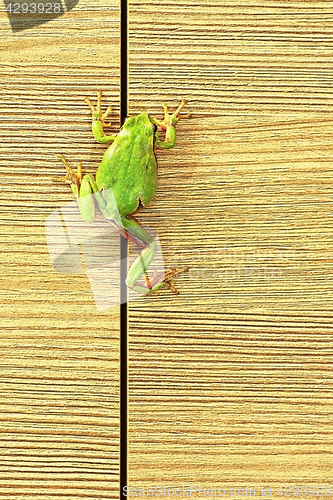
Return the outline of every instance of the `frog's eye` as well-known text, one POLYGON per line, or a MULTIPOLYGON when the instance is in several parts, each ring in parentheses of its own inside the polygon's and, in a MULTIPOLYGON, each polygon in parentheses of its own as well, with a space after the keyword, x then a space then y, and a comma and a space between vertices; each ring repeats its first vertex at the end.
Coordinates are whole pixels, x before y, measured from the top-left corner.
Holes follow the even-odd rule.
POLYGON ((129 127, 133 125, 135 121, 135 117, 131 116, 127 116, 124 121, 123 123, 123 127, 126 123, 127 127, 129 127))
POLYGON ((148 115, 148 117, 150 121, 153 126, 153 133, 155 134, 157 130, 157 126, 154 121, 154 118, 150 115, 148 115))

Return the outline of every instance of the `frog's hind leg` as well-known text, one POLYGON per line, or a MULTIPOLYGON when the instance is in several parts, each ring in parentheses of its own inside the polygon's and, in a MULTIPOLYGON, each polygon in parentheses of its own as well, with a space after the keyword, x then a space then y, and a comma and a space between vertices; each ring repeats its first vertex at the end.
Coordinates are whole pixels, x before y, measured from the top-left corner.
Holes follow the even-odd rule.
POLYGON ((140 293, 147 294, 147 288, 141 286, 136 282, 145 275, 148 288, 148 290, 152 291, 152 287, 150 286, 149 279, 147 280, 146 272, 154 258, 157 248, 157 246, 154 240, 148 232, 131 216, 122 216, 121 221, 127 235, 128 240, 137 240, 145 244, 145 248, 141 252, 130 268, 126 280, 127 286, 140 293))
POLYGON ((176 293, 178 292, 173 285, 172 280, 177 277, 183 272, 187 272, 188 268, 180 269, 173 269, 163 274, 158 274, 155 272, 152 280, 149 280, 146 272, 154 258, 157 249, 157 245, 152 237, 136 220, 133 216, 122 217, 122 223, 125 229, 138 240, 144 242, 146 245, 132 265, 128 273, 126 281, 127 286, 140 293, 147 294, 155 291, 167 285, 170 289, 176 293), (137 283, 141 277, 145 277, 147 287, 142 286, 137 283))
POLYGON ((78 164, 77 171, 74 171, 70 166, 68 162, 63 155, 60 158, 66 169, 67 173, 64 180, 69 183, 78 203, 81 214, 85 222, 92 222, 94 218, 94 200, 92 194, 94 193, 100 207, 105 202, 99 191, 94 178, 91 174, 82 175, 82 165, 80 161, 78 164))

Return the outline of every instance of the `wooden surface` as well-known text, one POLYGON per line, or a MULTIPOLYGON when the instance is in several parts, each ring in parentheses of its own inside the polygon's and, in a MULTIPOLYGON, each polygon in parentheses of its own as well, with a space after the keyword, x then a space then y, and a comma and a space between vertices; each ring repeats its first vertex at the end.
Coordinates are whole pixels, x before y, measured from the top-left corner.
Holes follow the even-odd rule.
MULTIPOLYGON (((332 477, 332 396, 331 375, 332 353, 332 243, 331 204, 332 166, 332 2, 163 2, 130 1, 130 114, 145 110, 161 117, 161 101, 174 106, 186 96, 191 117, 180 120, 176 149, 159 152, 159 190, 153 203, 139 215, 140 220, 158 231, 167 267, 188 263, 191 271, 177 280, 180 296, 165 291, 129 304, 130 367, 129 484, 134 487, 179 486, 250 488, 272 487, 272 498, 280 485, 329 485, 332 477)), ((81 159, 86 172, 95 172, 105 146, 97 145, 90 134, 90 114, 82 99, 100 88, 105 92, 105 102, 114 104, 113 130, 117 132, 119 93, 119 2, 80 1, 72 11, 49 23, 12 35, 6 14, 1 12, 1 108, 3 123, 1 134, 1 320, 0 499, 106 499, 118 497, 118 365, 119 315, 117 309, 97 312, 87 276, 59 274, 51 268, 43 226, 50 213, 73 199, 69 187, 51 180, 64 172, 56 155, 64 153, 72 164, 81 159)))
POLYGON ((187 99, 191 117, 179 121, 176 149, 159 152, 159 189, 154 201, 139 217, 140 221, 159 231, 166 267, 187 263, 191 271, 178 279, 179 297, 164 290, 153 296, 130 304, 129 315, 130 366, 129 433, 129 485, 138 488, 195 486, 232 489, 255 487, 257 496, 261 496, 261 487, 271 485, 271 496, 276 498, 279 485, 330 485, 332 465, 332 250, 333 114, 331 89, 333 80, 332 2, 216 1, 186 1, 130 0, 130 114, 145 110, 160 117, 163 100, 174 108, 182 97, 187 99))
POLYGON ((0 499, 100 499, 119 498, 119 313, 117 308, 97 312, 87 275, 61 274, 52 269, 45 236, 45 222, 50 213, 73 200, 69 185, 52 181, 65 173, 58 156, 63 152, 73 166, 81 159, 86 170, 94 173, 105 147, 97 145, 91 134, 91 114, 83 99, 88 96, 94 98, 98 89, 105 90, 105 100, 115 105, 113 113, 114 131, 119 128, 119 9, 117 1, 81 0, 75 8, 61 17, 32 29, 12 34, 6 13, 1 12, 1 174, 1 267, 0 422, 0 499))

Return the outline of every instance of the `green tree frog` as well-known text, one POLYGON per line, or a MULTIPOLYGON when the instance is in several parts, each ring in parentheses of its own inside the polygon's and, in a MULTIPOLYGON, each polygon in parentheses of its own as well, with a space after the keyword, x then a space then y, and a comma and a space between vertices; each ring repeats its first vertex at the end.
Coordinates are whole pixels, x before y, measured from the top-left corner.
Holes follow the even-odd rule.
POLYGON ((146 272, 154 257, 157 247, 155 242, 148 232, 140 225, 133 215, 141 206, 147 206, 154 196, 157 188, 157 164, 155 154, 155 148, 169 149, 174 147, 176 138, 175 126, 179 120, 179 114, 185 104, 184 99, 175 112, 170 115, 167 107, 164 103, 164 120, 160 121, 144 113, 127 118, 119 133, 114 136, 109 136, 104 133, 103 127, 111 125, 104 123, 111 110, 110 105, 102 115, 101 108, 101 92, 98 92, 97 107, 94 107, 89 99, 85 99, 92 112, 92 131, 96 140, 101 143, 112 143, 106 151, 96 173, 96 179, 90 174, 82 175, 81 163, 78 164, 77 172, 72 169, 63 155, 61 159, 67 171, 65 180, 70 183, 73 192, 78 202, 81 214, 85 222, 92 222, 94 218, 94 202, 92 196, 87 196, 94 193, 97 204, 104 217, 114 222, 119 232, 141 244, 142 251, 129 269, 126 281, 127 286, 143 294, 153 292, 167 285, 177 294, 171 280, 189 268, 177 269, 173 268, 162 275, 155 273, 150 281, 146 272), (159 140, 157 126, 165 130, 165 141, 159 140), (145 278, 146 287, 139 283, 140 278, 145 278))

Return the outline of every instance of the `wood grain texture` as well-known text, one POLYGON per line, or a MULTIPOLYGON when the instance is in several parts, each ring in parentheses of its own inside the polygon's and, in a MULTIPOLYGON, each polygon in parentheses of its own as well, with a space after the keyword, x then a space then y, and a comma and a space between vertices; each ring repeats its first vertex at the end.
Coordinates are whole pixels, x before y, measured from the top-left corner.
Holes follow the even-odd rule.
POLYGON ((98 312, 86 274, 61 274, 52 269, 45 236, 45 221, 52 211, 74 200, 70 188, 59 179, 65 174, 58 156, 63 153, 73 166, 82 159, 85 171, 95 171, 105 147, 96 144, 91 133, 91 114, 83 99, 88 96, 95 98, 97 89, 105 90, 105 100, 115 105, 113 113, 114 131, 119 127, 119 2, 112 0, 102 2, 81 0, 74 9, 55 20, 26 31, 12 34, 5 11, 1 13, 1 171, 1 271, 0 418, 0 499, 101 499, 119 498, 119 317, 118 309, 98 312))
POLYGON ((130 113, 146 110, 161 117, 160 103, 165 101, 173 107, 185 96, 192 117, 180 120, 175 150, 159 152, 159 189, 153 203, 138 216, 141 222, 159 231, 166 267, 188 264, 191 271, 178 279, 179 297, 165 290, 130 304, 130 456, 130 486, 139 487, 197 485, 203 487, 239 488, 254 487, 261 496, 261 486, 272 486, 272 498, 280 485, 331 485, 332 453, 332 216, 333 148, 332 89, 333 75, 332 2, 300 1, 191 1, 169 2, 130 0, 130 113))

